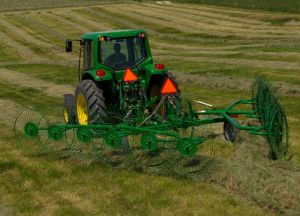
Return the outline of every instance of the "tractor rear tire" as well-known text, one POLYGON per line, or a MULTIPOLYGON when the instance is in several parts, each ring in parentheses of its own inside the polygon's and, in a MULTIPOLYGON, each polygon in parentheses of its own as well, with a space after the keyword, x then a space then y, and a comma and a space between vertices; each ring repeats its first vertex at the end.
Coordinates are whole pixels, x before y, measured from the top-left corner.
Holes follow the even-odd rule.
MULTIPOLYGON (((178 82, 174 79, 176 78, 172 75, 173 74, 169 72, 166 74, 162 74, 155 77, 151 80, 148 89, 148 97, 149 99, 155 97, 156 95, 157 99, 156 102, 152 104, 152 105, 149 110, 151 112, 153 112, 156 108, 160 101, 162 97, 161 93, 160 91, 164 83, 167 78, 171 78, 174 82, 178 90, 176 94, 174 94, 174 96, 177 104, 178 100, 179 102, 180 94, 180 89, 178 89, 178 82)), ((166 119, 168 115, 168 113, 167 100, 165 100, 160 108, 158 109, 157 114, 163 118, 164 119, 166 119)))
POLYGON ((64 96, 65 98, 63 104, 63 114, 65 122, 65 123, 70 124, 76 124, 76 122, 75 99, 73 95, 71 94, 65 94, 64 96))
POLYGON ((77 122, 81 125, 93 125, 102 124, 104 120, 103 117, 105 114, 106 107, 105 103, 105 99, 103 95, 103 91, 100 88, 94 81, 90 80, 82 80, 76 85, 75 96, 75 100, 76 118, 77 122))

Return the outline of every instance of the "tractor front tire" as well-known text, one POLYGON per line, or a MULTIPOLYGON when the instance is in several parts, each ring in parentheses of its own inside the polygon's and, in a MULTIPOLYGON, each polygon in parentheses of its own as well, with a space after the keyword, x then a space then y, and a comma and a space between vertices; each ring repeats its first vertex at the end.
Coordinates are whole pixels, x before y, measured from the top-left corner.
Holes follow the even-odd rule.
POLYGON ((94 81, 90 80, 81 80, 76 86, 75 95, 75 99, 76 119, 79 125, 95 125, 103 123, 103 116, 105 116, 106 105, 105 104, 105 99, 103 95, 103 91, 100 88, 94 81))
MULTIPOLYGON (((178 90, 176 94, 174 95, 175 97, 176 103, 177 103, 180 97, 180 91, 178 88, 178 83, 175 79, 175 77, 171 74, 173 73, 168 72, 167 74, 163 74, 153 77, 153 79, 151 79, 148 90, 148 97, 149 99, 155 97, 156 95, 157 99, 156 102, 154 102, 150 108, 150 112, 152 112, 155 110, 159 103, 162 97, 161 93, 160 91, 164 83, 167 78, 171 78, 174 82, 178 90)), ((166 119, 166 118, 168 114, 167 100, 166 99, 156 113, 164 119, 166 119)))

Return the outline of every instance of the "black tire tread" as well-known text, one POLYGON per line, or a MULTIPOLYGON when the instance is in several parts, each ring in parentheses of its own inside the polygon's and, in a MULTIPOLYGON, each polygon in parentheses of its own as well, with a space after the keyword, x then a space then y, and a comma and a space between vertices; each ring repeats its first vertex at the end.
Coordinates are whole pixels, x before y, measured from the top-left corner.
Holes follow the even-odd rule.
MULTIPOLYGON (((106 115, 105 114, 106 107, 105 103, 105 99, 103 95, 103 91, 101 90, 99 85, 97 84, 92 80, 82 80, 76 85, 75 96, 76 100, 79 93, 81 93, 85 99, 87 107, 88 113, 88 124, 97 125, 95 124, 100 124, 101 117, 106 115)), ((79 121, 78 120, 77 111, 76 112, 76 116, 78 123, 79 121)), ((76 109, 77 110, 77 108, 75 105, 76 109)))

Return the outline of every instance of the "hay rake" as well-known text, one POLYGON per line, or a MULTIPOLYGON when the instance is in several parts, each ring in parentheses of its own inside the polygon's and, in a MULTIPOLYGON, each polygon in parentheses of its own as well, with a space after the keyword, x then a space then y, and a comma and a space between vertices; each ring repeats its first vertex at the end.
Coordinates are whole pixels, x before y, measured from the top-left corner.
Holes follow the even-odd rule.
POLYGON ((198 101, 186 101, 169 94, 164 95, 154 112, 140 112, 139 107, 134 107, 130 115, 126 113, 107 112, 102 118, 92 125, 82 125, 72 122, 54 121, 34 109, 26 109, 17 116, 14 126, 15 135, 22 146, 31 151, 39 152, 43 150, 63 156, 72 155, 82 160, 101 161, 112 166, 127 169, 131 167, 138 167, 143 170, 157 173, 176 172, 182 175, 201 172, 209 160, 213 157, 215 145, 212 131, 207 129, 206 125, 222 122, 225 139, 231 141, 235 140, 239 130, 248 130, 252 135, 264 135, 270 146, 269 159, 276 159, 285 158, 288 145, 288 126, 286 118, 275 91, 264 77, 260 76, 254 82, 252 94, 252 98, 246 100, 242 99, 233 103, 225 109, 219 110, 209 104, 198 101), (234 117, 238 115, 243 115, 247 118, 259 119, 260 125, 256 126, 241 125, 234 117), (155 113, 163 103, 161 101, 167 101, 168 110, 167 118, 162 118, 155 113), (232 110, 239 104, 246 104, 252 106, 252 110, 248 111, 232 110), (209 110, 192 109, 197 103, 213 108, 209 110))

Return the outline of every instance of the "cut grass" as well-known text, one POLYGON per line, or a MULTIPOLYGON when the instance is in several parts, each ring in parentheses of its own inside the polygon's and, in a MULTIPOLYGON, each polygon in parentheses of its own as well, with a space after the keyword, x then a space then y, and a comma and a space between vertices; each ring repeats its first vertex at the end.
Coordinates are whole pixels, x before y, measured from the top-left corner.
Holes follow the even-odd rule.
POLYGON ((0 140, 0 189, 0 201, 6 205, 13 206, 16 213, 23 215, 46 215, 50 214, 59 215, 115 215, 119 214, 126 215, 210 215, 240 215, 246 212, 252 215, 276 215, 264 211, 248 202, 242 197, 228 193, 225 189, 220 186, 183 180, 176 180, 170 177, 151 176, 133 171, 113 171, 100 164, 96 164, 87 166, 71 159, 58 160, 49 156, 26 156, 19 150, 19 146, 11 143, 11 131, 2 124, 0 134, 4 138, 0 140))
MULTIPOLYGON (((280 89, 291 87, 284 97, 286 111, 290 125, 290 146, 288 157, 294 155, 292 162, 300 163, 299 138, 300 122, 298 88, 299 82, 297 70, 286 69, 285 64, 297 65, 299 59, 293 54, 299 52, 299 43, 296 36, 300 28, 288 24, 298 21, 290 21, 281 15, 244 10, 184 4, 173 4, 166 6, 143 4, 131 6, 123 5, 96 7, 92 9, 80 8, 61 9, 5 15, 5 19, 19 29, 37 40, 62 47, 59 43, 68 37, 78 39, 82 33, 80 26, 97 31, 97 22, 109 29, 147 28, 150 44, 154 41, 153 59, 166 64, 170 71, 174 71, 180 86, 183 98, 200 100, 213 104, 219 108, 225 108, 235 100, 251 97, 251 93, 246 87, 257 72, 265 74, 272 81, 280 81, 280 89), (228 35, 216 34, 191 30, 193 26, 189 24, 189 29, 184 29, 179 26, 175 16, 165 17, 171 13, 168 9, 177 12, 181 26, 190 19, 218 28, 223 25, 227 27, 234 26, 228 35), (266 35, 277 35, 266 39, 260 38, 248 38, 246 33, 238 30, 246 29, 266 35), (255 52, 273 52, 261 58, 255 57, 255 52), (82 18, 92 21, 85 26, 85 20, 80 20, 75 28, 71 23, 82 18), (266 19, 273 20, 279 19, 285 24, 273 25, 266 19), (238 82, 242 87, 235 91, 237 83, 230 87, 231 82, 238 82), (279 57, 288 58, 280 65, 279 57), (209 53, 201 53, 196 50, 206 49, 209 53), (214 60, 226 57, 223 63, 214 60), (262 61, 260 67, 254 67, 258 63, 257 59, 262 61), (269 67, 263 64, 270 64, 269 59, 275 63, 269 67), (107 7, 118 8, 118 13, 114 11, 107 7), (138 8, 139 14, 131 13, 138 8), (145 22, 140 18, 144 12, 145 22), (200 10, 208 13, 196 14, 200 10), (229 51, 239 51, 240 55, 229 51), (197 82, 199 78, 207 81, 197 82), (225 54, 216 54, 220 50, 225 54), (186 16, 179 16, 190 11, 186 16), (249 61, 246 66, 244 59, 249 61), (182 57, 173 60, 172 57, 182 57)), ((245 165, 243 160, 239 161, 236 156, 248 159, 248 152, 244 152, 221 139, 222 125, 214 125, 221 157, 234 159, 234 163, 227 162, 223 165, 230 170, 221 172, 219 178, 212 181, 247 197, 247 201, 213 184, 197 183, 189 181, 178 181, 170 177, 155 177, 133 171, 113 171, 100 164, 86 165, 73 159, 58 160, 49 156, 24 156, 16 145, 12 145, 12 130, 2 123, 0 133, 0 201, 6 206, 13 206, 17 214, 28 215, 53 214, 58 215, 70 215, 75 214, 90 215, 108 214, 137 215, 141 214, 170 215, 259 215, 272 214, 252 205, 253 201, 259 203, 262 208, 270 208, 281 213, 281 204, 288 204, 282 208, 295 209, 289 201, 293 193, 285 194, 286 190, 282 190, 285 197, 274 204, 267 188, 275 189, 279 184, 261 186, 274 180, 270 174, 257 180, 261 183, 251 189, 241 187, 249 182, 255 184, 249 164, 245 165), (240 171, 245 168, 246 172, 236 176, 230 172, 240 171), (264 195, 257 198, 251 192, 264 195), (250 181, 241 179, 247 174, 250 181), (260 201, 260 197, 267 198, 260 201)), ((54 86, 64 84, 75 86, 77 82, 77 67, 46 65, 51 63, 69 65, 68 60, 48 61, 46 64, 28 64, 4 65, 0 67, 23 74, 19 77, 33 76, 36 83, 30 87, 28 82, 22 86, 15 82, 11 82, 6 79, 0 81, 1 86, 0 93, 2 116, 10 112, 5 101, 15 102, 15 106, 33 106, 48 114, 60 115, 63 98, 48 96, 45 89, 34 87, 43 81, 51 82, 54 86)), ((263 169, 275 171, 269 167, 270 162, 266 159, 266 152, 254 143, 255 137, 246 132, 241 134, 242 138, 249 141, 247 148, 252 153, 258 150, 263 163, 253 166, 258 173, 266 174, 263 169)), ((22 43, 22 38, 15 37, 13 30, 0 26, 6 37, 5 41, 11 41, 32 49, 32 45, 22 43)), ((44 60, 49 58, 38 50, 34 54, 44 60)), ((0 122, 8 122, 9 118, 4 116, 0 122)), ((37 61, 27 54, 28 61, 37 61)), ((274 191, 273 195, 278 197, 278 193, 274 191)), ((18 46, 14 45, 13 49, 18 50, 18 46)), ((50 6, 46 1, 44 7, 50 6)), ((248 107, 241 106, 242 111, 248 107)), ((75 55, 78 49, 74 47, 75 55)))

